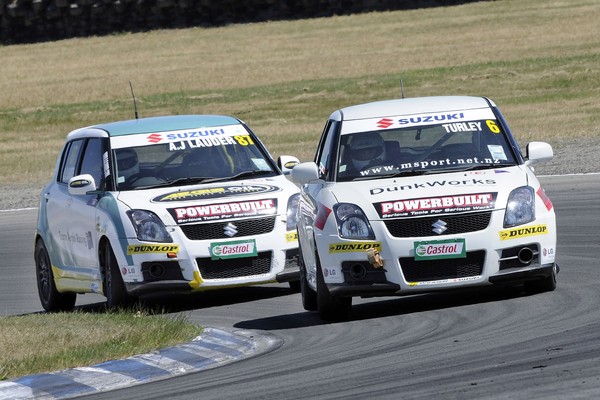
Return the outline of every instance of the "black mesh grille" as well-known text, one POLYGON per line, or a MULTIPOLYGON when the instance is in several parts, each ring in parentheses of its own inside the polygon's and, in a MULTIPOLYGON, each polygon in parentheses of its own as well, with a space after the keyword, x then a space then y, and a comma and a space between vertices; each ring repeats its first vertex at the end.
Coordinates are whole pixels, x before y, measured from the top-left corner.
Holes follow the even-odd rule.
POLYGON ((466 258, 459 258, 435 260, 429 260, 415 261, 413 257, 399 258, 400 264, 405 279, 409 282, 418 282, 460 278, 476 276, 481 275, 485 259, 485 251, 476 251, 472 252, 468 252, 466 258))
POLYGON ((266 252, 259 252, 256 257, 250 257, 227 259, 213 260, 210 258, 196 258, 202 278, 206 280, 213 279, 224 279, 251 276, 269 273, 271 268, 271 251, 266 252))
POLYGON ((234 224, 238 233, 233 237, 252 236, 271 232, 274 229, 276 216, 266 218, 253 219, 234 221, 221 221, 213 223, 204 223, 198 224, 182 225, 181 229, 188 239, 193 240, 230 239, 225 233, 224 228, 229 223, 234 224))
POLYGON ((423 218, 403 219, 397 219, 384 221, 385 225, 392 236, 401 238, 408 237, 418 237, 431 236, 435 234, 432 229, 435 222, 441 219, 446 223, 447 230, 443 232, 440 236, 473 232, 486 229, 489 224, 491 217, 491 212, 484 212, 482 213, 474 213, 458 215, 447 215, 423 218))

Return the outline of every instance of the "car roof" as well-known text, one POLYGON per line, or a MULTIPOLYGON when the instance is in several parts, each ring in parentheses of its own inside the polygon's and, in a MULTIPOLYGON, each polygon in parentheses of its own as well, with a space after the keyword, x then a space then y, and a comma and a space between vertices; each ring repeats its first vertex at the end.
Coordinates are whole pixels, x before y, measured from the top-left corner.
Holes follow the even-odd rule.
POLYGON ((339 120, 355 120, 371 118, 439 112, 448 112, 459 110, 495 107, 495 105, 492 101, 485 97, 463 96, 432 96, 430 97, 422 97, 398 99, 373 102, 350 106, 338 110, 331 114, 330 119, 339 120))
POLYGON ((239 119, 233 117, 221 115, 176 115, 172 116, 165 116, 151 117, 121 121, 99 124, 77 129, 69 133, 67 140, 82 137, 93 137, 122 136, 146 133, 150 133, 203 128, 207 128, 221 126, 234 125, 242 123, 239 119))

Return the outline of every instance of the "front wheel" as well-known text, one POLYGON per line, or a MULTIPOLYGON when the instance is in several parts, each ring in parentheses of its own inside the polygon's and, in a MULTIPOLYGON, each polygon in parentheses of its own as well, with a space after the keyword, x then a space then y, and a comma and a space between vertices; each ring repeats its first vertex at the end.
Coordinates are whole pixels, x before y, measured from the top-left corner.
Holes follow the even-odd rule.
POLYGON ((524 284, 524 289, 526 293, 530 295, 535 294, 552 291, 556 290, 557 282, 557 268, 556 263, 553 268, 550 276, 538 280, 530 281, 526 281, 524 284))
POLYGON ((305 267, 302 255, 302 251, 300 249, 299 253, 299 257, 300 281, 300 292, 301 292, 303 308, 308 311, 318 311, 317 300, 317 295, 315 291, 308 286, 306 267, 305 267))
POLYGON ((54 278, 50 260, 47 250, 43 241, 40 239, 36 242, 35 251, 36 277, 39 297, 43 308, 48 312, 61 311, 70 311, 74 308, 76 300, 76 293, 62 293, 57 290, 54 278))
POLYGON ((104 249, 104 294, 106 297, 106 305, 108 309, 125 308, 131 304, 132 300, 126 290, 118 265, 117 260, 111 247, 108 243, 104 249))
POLYGON ((325 321, 340 321, 348 318, 352 302, 352 297, 340 297, 331 295, 331 294, 324 280, 323 274, 318 255, 316 253, 316 263, 317 269, 316 273, 317 285, 317 306, 320 318, 325 321))
POLYGON ((301 286, 300 281, 289 281, 288 284, 292 292, 296 293, 300 292, 301 288, 301 286))

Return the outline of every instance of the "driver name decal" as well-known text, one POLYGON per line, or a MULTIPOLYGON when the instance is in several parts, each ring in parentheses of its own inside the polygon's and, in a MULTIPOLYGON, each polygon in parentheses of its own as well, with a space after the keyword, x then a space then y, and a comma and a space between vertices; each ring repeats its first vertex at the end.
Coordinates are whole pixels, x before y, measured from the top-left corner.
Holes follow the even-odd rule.
POLYGON ((410 199, 391 201, 376 203, 374 205, 381 219, 399 218, 428 215, 444 214, 460 212, 488 210, 494 208, 497 193, 478 193, 476 194, 458 195, 410 199))

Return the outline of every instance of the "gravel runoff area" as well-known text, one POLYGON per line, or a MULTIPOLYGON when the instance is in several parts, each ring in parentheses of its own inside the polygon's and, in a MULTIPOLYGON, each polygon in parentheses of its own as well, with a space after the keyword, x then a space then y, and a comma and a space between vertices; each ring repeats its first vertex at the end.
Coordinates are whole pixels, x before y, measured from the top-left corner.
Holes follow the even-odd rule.
MULTIPOLYGON (((600 138, 588 138, 586 139, 579 139, 566 144, 553 144, 554 153, 555 155, 552 161, 537 165, 535 171, 537 176, 550 175, 581 174, 588 173, 600 173, 600 138)), ((13 185, 3 185, 0 191, 0 211, 7 210, 30 208, 38 208, 39 195, 44 184, 25 184, 19 185, 15 184, 13 185)))

